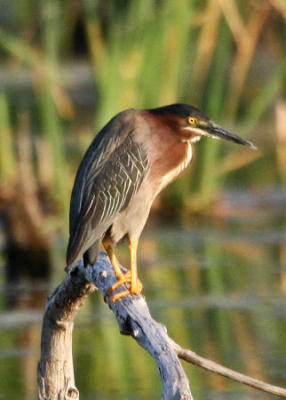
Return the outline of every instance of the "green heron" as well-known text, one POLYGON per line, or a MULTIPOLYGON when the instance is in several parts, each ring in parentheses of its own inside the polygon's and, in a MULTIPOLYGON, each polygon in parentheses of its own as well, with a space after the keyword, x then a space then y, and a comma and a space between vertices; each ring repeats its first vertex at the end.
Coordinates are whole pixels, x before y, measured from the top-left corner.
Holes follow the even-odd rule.
POLYGON ((203 112, 193 106, 184 104, 174 104, 154 109, 144 110, 129 109, 118 114, 101 130, 89 147, 79 167, 72 192, 70 208, 70 236, 67 251, 67 266, 72 267, 82 256, 86 267, 95 264, 101 243, 108 254, 118 281, 109 289, 108 295, 124 283, 128 283, 129 289, 113 295, 112 302, 129 294, 139 295, 143 287, 137 276, 137 252, 138 240, 148 217, 153 201, 159 192, 183 172, 192 159, 192 145, 204 136, 226 139, 256 149, 252 143, 222 128, 209 119, 203 112), (113 251, 113 246, 126 236, 129 240, 130 262, 130 271, 124 274, 113 251))

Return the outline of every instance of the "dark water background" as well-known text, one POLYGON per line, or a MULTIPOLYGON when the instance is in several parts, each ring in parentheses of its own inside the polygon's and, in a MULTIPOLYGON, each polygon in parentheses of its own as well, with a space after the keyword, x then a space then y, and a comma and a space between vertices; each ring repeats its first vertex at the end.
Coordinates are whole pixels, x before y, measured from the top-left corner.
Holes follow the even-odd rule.
MULTIPOLYGON (((154 318, 166 325, 170 336, 184 347, 189 348, 204 356, 244 373, 280 386, 286 386, 286 248, 285 195, 279 191, 272 190, 261 193, 228 193, 225 203, 231 211, 228 216, 216 218, 195 218, 187 224, 171 224, 153 219, 144 232, 139 250, 139 275, 145 287, 144 292, 154 318)), ((158 399, 160 395, 160 380, 154 361, 130 338, 119 335, 118 327, 112 314, 97 292, 88 299, 76 318, 74 333, 74 359, 76 382, 82 399, 158 399)), ((41 317, 46 296, 63 279, 64 249, 62 240, 55 240, 54 271, 51 283, 24 281, 17 285, 6 285, 5 274, 1 272, 0 303, 0 399, 36 399, 36 369, 39 356, 41 317)), ((198 399, 268 399, 272 397, 184 363, 194 397, 198 399)), ((119 251, 120 260, 127 264, 128 256, 127 247, 123 246, 119 251)))

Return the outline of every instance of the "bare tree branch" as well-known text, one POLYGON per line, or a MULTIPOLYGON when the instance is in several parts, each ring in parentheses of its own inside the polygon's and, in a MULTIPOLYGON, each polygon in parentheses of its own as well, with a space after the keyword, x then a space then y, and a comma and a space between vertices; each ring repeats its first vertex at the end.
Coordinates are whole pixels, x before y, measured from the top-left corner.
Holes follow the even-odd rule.
POLYGON ((42 326, 41 358, 38 364, 38 400, 60 400, 79 399, 79 394, 74 382, 74 373, 72 353, 72 342, 73 320, 79 308, 88 294, 95 290, 95 286, 87 281, 84 276, 76 266, 66 277, 65 279, 52 294, 48 299, 45 310, 42 326))
MULTIPOLYGON (((165 400, 183 399, 181 400, 193 399, 189 386, 188 380, 172 344, 169 339, 166 328, 154 320, 151 316, 145 299, 141 296, 127 296, 114 303, 110 302, 110 306, 116 317, 122 334, 131 335, 137 342, 141 346, 150 353, 150 354, 156 361, 160 375, 162 384, 162 399, 165 400)), ((116 280, 113 269, 111 265, 108 257, 100 258, 100 263, 97 264, 96 268, 89 268, 87 272, 87 278, 97 285, 103 296, 105 296, 108 289, 116 280)), ((119 291, 125 288, 121 287, 119 291)))
MULTIPOLYGON (((112 303, 106 294, 109 287, 117 281, 108 257, 102 252, 95 266, 85 269, 81 263, 77 264, 67 275, 65 279, 48 299, 43 319, 41 351, 41 359, 38 366, 38 376, 39 400, 79 400, 79 392, 75 386, 72 353, 72 342, 73 320, 79 308, 87 296, 98 287, 117 319, 121 334, 130 335, 146 350, 151 354, 157 364, 162 384, 162 400, 193 400, 188 380, 180 362, 180 358, 213 372, 269 393, 278 395, 286 398, 286 390, 252 378, 229 369, 202 357, 189 350, 183 349, 168 336, 166 328, 151 317, 147 304, 142 296, 128 296, 112 303)), ((117 291, 125 290, 124 286, 117 291)))
POLYGON ((198 366, 209 371, 220 375, 230 379, 247 385, 265 392, 276 395, 282 397, 286 397, 286 389, 273 385, 267 383, 244 374, 238 372, 223 366, 215 362, 200 356, 194 352, 188 349, 184 349, 180 346, 177 343, 173 342, 174 347, 180 359, 181 359, 198 366))

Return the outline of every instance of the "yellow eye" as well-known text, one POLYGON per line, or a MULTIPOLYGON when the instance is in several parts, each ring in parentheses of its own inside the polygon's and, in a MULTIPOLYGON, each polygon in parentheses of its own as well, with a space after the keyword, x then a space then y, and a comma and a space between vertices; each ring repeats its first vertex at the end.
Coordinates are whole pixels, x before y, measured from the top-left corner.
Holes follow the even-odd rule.
POLYGON ((197 123, 197 119, 194 117, 189 117, 188 119, 188 123, 191 125, 195 125, 197 123))

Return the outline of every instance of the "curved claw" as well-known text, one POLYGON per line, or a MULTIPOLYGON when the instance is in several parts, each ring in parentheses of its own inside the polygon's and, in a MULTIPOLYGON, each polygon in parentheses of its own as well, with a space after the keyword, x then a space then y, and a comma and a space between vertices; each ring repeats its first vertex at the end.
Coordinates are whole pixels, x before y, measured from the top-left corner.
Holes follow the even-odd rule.
POLYGON ((142 291, 143 287, 143 285, 139 279, 135 280, 135 286, 132 281, 132 276, 131 271, 128 271, 124 276, 115 283, 107 290, 106 295, 110 296, 113 292, 121 286, 125 284, 129 284, 129 288, 113 295, 112 300, 111 298, 112 303, 116 302, 119 299, 125 297, 130 294, 133 295, 140 295, 142 291))

